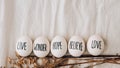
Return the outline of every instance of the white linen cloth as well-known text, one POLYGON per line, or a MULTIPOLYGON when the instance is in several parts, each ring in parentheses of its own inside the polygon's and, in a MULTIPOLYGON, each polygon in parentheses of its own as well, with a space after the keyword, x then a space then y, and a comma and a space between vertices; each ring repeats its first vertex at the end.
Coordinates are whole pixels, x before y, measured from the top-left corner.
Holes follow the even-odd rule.
MULTIPOLYGON (((71 36, 75 35, 79 35, 84 38, 84 39, 87 43, 88 38, 92 35, 94 34, 98 34, 101 35, 105 42, 105 51, 102 53, 106 55, 111 54, 116 55, 117 53, 120 54, 120 0, 0 0, 0 66, 7 66, 7 60, 8 56, 15 58, 15 44, 18 38, 25 35, 29 36, 33 41, 38 37, 41 36, 46 36, 51 41, 56 35, 60 35, 65 37, 67 41, 68 41, 71 36)), ((120 67, 120 65, 107 64, 103 64, 96 67, 97 68, 108 68, 110 67, 115 68, 120 67)))

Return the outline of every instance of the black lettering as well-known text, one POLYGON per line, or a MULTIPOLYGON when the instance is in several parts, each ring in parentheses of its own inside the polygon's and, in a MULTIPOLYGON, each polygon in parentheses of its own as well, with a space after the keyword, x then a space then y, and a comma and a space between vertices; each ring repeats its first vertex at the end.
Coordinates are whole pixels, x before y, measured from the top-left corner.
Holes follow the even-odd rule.
POLYGON ((47 51, 47 48, 46 50, 47 46, 46 44, 36 44, 34 48, 34 50, 41 51, 47 51))
POLYGON ((99 41, 93 40, 91 44, 91 48, 94 49, 94 48, 101 49, 101 41, 99 41))
POLYGON ((18 42, 17 47, 18 50, 26 50, 26 43, 28 42, 18 42))
POLYGON ((53 49, 62 49, 62 45, 61 42, 54 42, 53 45, 53 49))
POLYGON ((69 48, 72 49, 77 50, 81 50, 82 52, 82 42, 70 41, 70 45, 69 48))

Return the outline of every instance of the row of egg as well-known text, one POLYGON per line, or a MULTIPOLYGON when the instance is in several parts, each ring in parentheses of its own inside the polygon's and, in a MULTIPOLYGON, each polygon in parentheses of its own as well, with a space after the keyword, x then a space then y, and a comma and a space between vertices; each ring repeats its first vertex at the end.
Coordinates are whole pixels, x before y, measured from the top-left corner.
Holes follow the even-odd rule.
MULTIPOLYGON (((51 46, 47 38, 43 37, 41 37, 37 38, 34 42, 34 44, 32 44, 32 42, 30 38, 25 36, 26 37, 22 37, 17 41, 16 46, 16 51, 19 55, 24 57, 30 55, 31 52, 33 51, 36 56, 39 57, 44 57, 48 55, 51 49, 51 51, 52 55, 59 58, 60 57, 64 56, 66 54, 67 50, 69 51, 70 55, 75 56, 73 57, 78 57, 82 55, 84 53, 85 49, 85 43, 82 38, 81 38, 78 36, 72 36, 69 41, 67 46, 67 43, 64 37, 58 36, 56 36, 51 42, 51 46)), ((104 42, 102 38, 98 35, 95 35, 91 36, 88 40, 87 45, 87 49, 90 54, 96 56, 101 54, 104 48, 104 42)))

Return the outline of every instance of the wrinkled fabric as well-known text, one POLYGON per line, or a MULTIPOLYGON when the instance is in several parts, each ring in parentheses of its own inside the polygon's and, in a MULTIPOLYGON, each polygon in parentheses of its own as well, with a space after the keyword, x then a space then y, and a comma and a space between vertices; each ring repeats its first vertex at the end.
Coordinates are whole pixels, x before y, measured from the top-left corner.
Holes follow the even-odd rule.
MULTIPOLYGON (((18 38, 22 36, 29 36, 34 42, 35 38, 36 38, 40 36, 45 36, 51 41, 56 35, 60 35, 65 37, 67 41, 68 41, 70 37, 74 35, 78 35, 84 38, 84 39, 86 43, 88 39, 91 35, 95 34, 98 34, 104 39, 105 43, 105 49, 103 53, 105 55, 109 55, 109 54, 113 55, 120 54, 120 45, 119 47, 120 41, 120 0, 0 0, 0 66, 8 66, 7 60, 8 56, 15 58, 15 45, 18 38)), ((110 67, 115 68, 120 67, 119 65, 107 64, 103 64, 95 67, 93 68, 108 68, 110 67)), ((86 49, 86 53, 84 54, 89 54, 86 49)))

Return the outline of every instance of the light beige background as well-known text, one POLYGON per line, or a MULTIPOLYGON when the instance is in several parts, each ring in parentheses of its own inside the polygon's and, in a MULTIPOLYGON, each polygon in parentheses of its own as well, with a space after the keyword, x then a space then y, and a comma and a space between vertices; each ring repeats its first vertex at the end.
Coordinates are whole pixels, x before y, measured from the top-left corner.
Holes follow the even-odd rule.
MULTIPOLYGON (((89 37, 94 34, 98 34, 101 35, 105 42, 105 50, 103 54, 107 54, 105 55, 112 54, 120 54, 120 0, 0 0, 0 66, 6 66, 7 64, 6 60, 8 56, 15 58, 15 44, 18 38, 24 35, 26 35, 30 37, 33 40, 38 37, 41 36, 46 36, 51 41, 53 37, 57 35, 61 35, 65 37, 67 41, 71 36, 75 35, 79 35, 83 37, 86 42, 89 37)), ((97 68, 102 68, 100 67, 109 68, 116 68, 120 67, 120 65, 107 64, 104 64, 99 66, 95 67, 97 68)))

